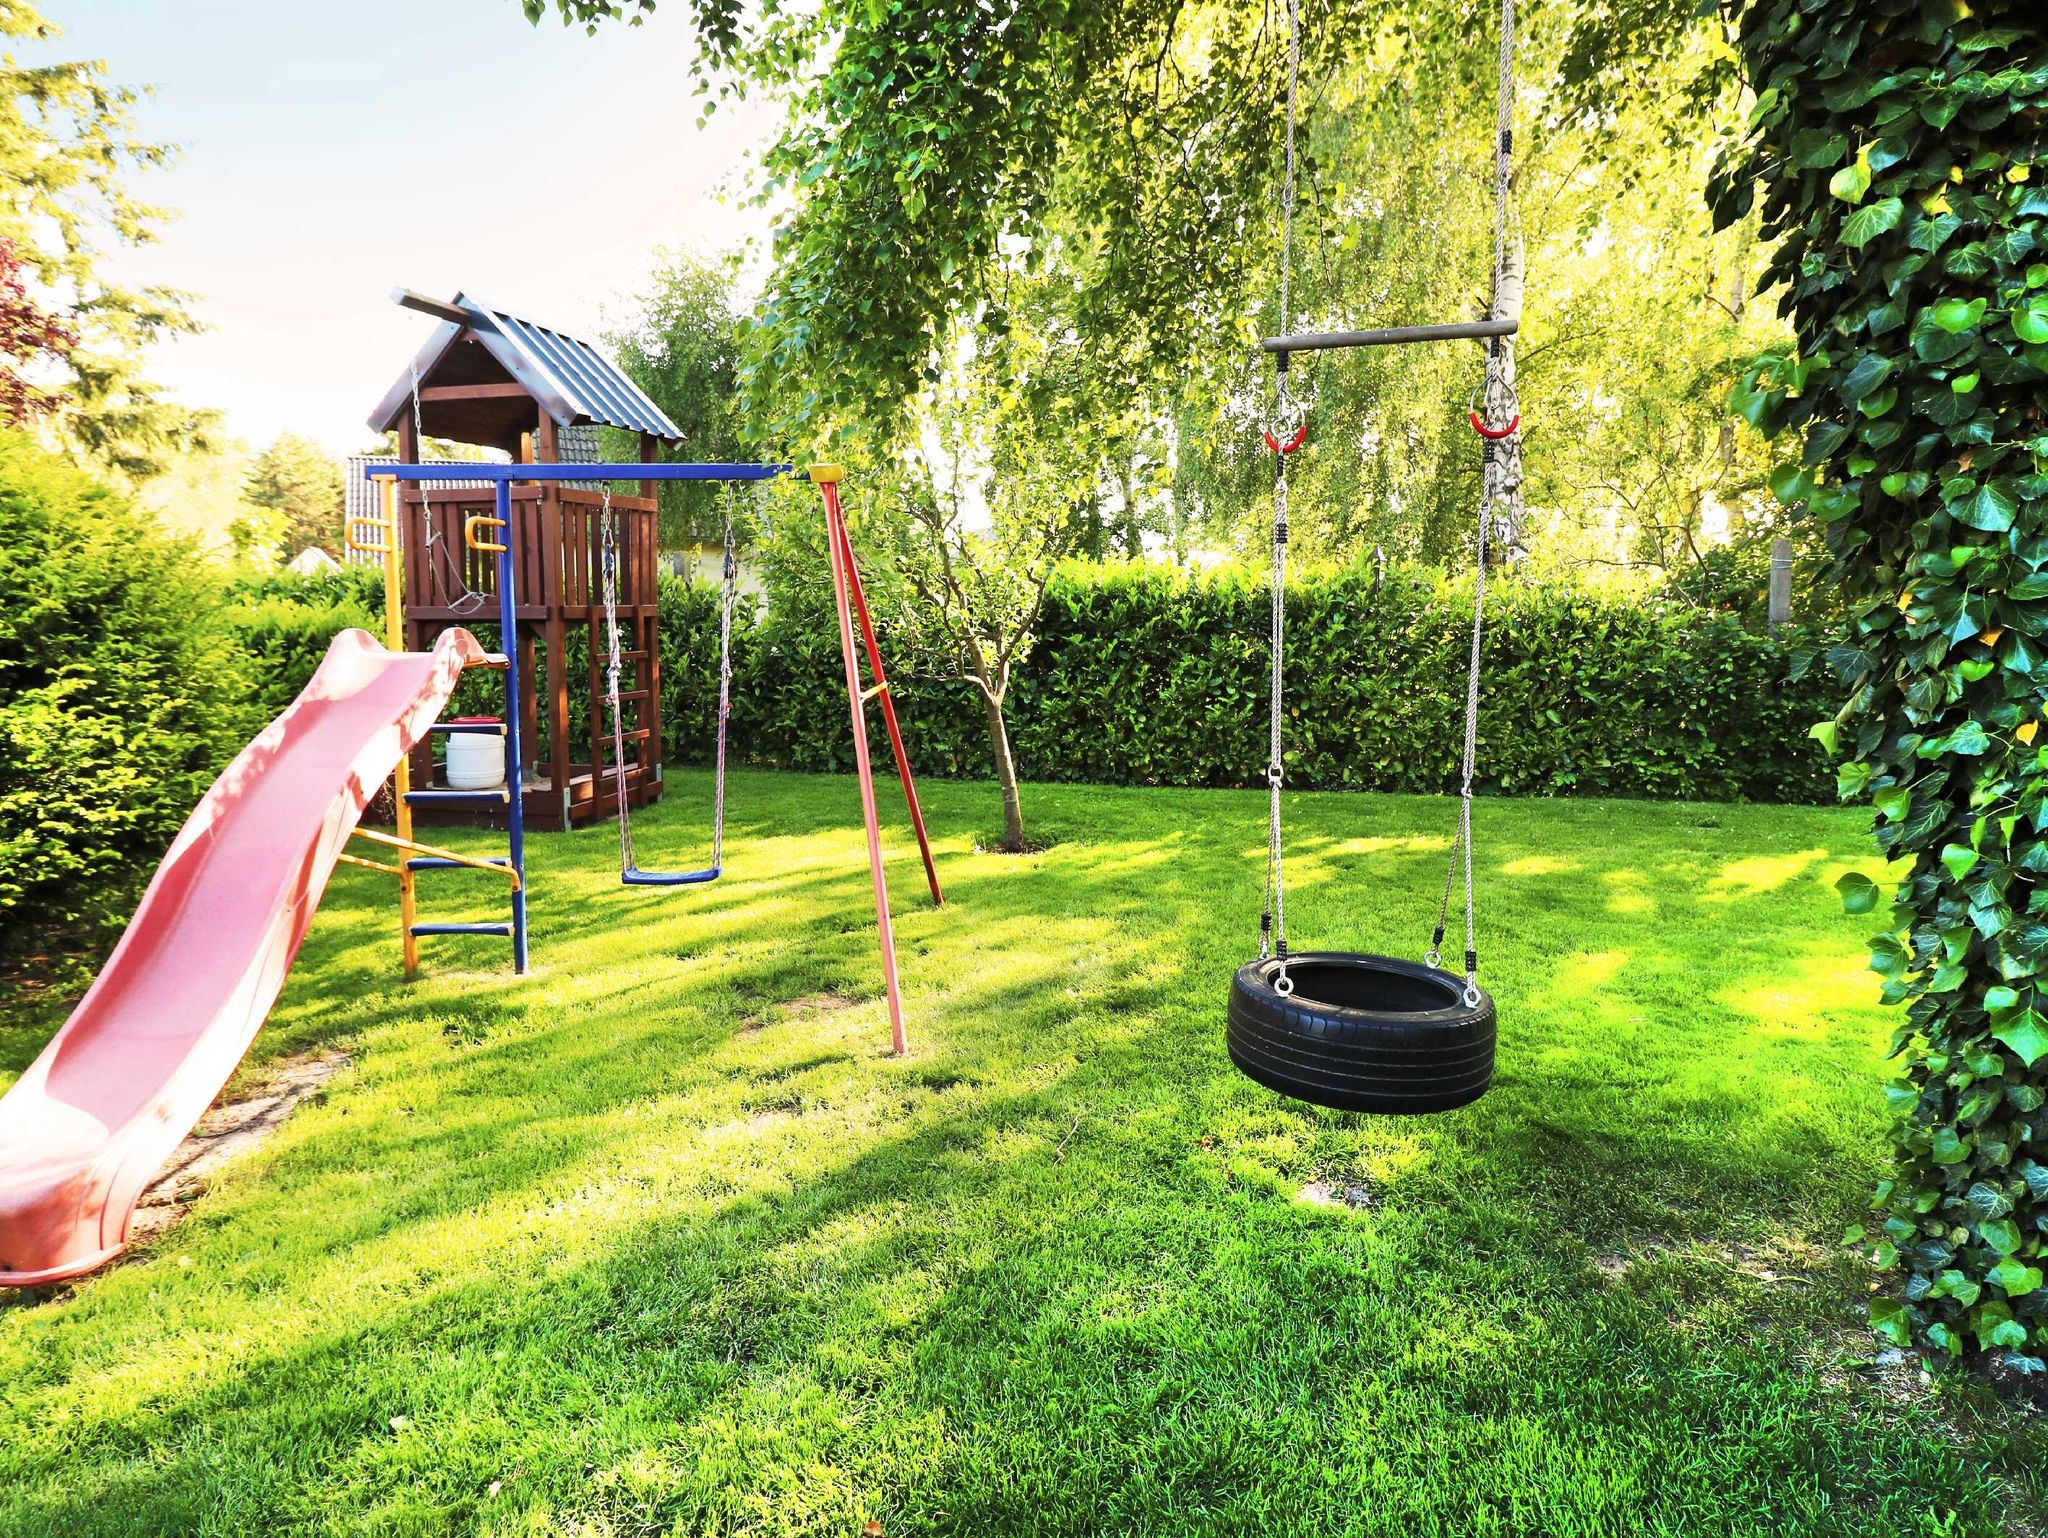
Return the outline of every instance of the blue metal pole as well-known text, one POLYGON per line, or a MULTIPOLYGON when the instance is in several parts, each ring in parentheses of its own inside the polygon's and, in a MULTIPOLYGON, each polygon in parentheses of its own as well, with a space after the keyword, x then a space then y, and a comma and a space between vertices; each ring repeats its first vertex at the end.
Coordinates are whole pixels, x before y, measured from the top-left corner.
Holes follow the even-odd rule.
POLYGON ((800 473, 787 464, 751 465, 704 463, 676 464, 628 462, 580 463, 503 463, 466 461, 407 464, 375 464, 365 467, 366 478, 390 478, 407 482, 475 481, 492 482, 659 481, 765 481, 800 473))
POLYGON ((511 895, 512 918, 511 929, 516 973, 524 974, 528 967, 527 896, 523 817, 524 785, 521 709, 520 650, 517 623, 516 561, 518 538, 512 515, 509 480, 499 479, 495 486, 495 516, 503 521, 501 544, 496 560, 501 632, 500 645, 507 659, 505 700, 507 753, 509 859, 519 879, 511 895))

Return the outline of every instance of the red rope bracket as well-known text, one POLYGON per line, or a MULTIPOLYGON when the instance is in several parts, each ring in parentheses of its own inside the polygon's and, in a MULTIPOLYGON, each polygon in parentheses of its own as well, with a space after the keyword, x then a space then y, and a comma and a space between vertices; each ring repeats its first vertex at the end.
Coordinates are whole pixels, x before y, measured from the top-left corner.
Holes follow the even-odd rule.
POLYGON ((1491 441, 1503 440, 1512 436, 1518 431, 1521 423, 1521 417, 1518 412, 1505 428, 1494 429, 1487 426, 1484 419, 1476 409, 1469 412, 1470 425, 1481 437, 1491 441))
POLYGON ((1305 441, 1307 430, 1305 421, 1284 446, 1272 431, 1266 431, 1263 435, 1264 441, 1269 450, 1278 455, 1283 456, 1293 452, 1301 447, 1305 441))

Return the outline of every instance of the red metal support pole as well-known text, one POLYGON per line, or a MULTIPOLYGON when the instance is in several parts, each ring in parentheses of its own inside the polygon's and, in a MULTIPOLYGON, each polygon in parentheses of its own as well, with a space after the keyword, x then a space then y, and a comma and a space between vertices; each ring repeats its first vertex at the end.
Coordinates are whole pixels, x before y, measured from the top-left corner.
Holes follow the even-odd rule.
POLYGON ((845 557, 847 550, 837 484, 841 473, 837 466, 813 466, 810 474, 823 495, 838 619, 871 872, 873 880, 882 963, 895 1055, 906 1054, 907 1046, 884 866, 882 857, 863 696, 856 650, 850 596, 855 579, 845 557))
MULTIPOLYGON (((934 906, 943 905, 941 888, 908 757, 873 628, 848 531, 842 514, 834 525, 839 543, 839 558, 849 580, 850 594, 874 682, 867 692, 879 699, 910 815, 915 830, 934 906)), ((836 485, 830 488, 836 504, 836 485)))

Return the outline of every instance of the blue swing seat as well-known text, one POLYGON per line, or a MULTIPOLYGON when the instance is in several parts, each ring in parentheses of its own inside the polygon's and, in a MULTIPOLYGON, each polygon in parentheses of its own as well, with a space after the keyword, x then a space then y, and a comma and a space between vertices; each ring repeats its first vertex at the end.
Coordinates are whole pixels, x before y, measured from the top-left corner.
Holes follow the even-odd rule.
POLYGON ((622 884, 629 886, 670 887, 710 883, 720 878, 722 866, 713 866, 699 870, 674 872, 645 871, 627 866, 621 873, 622 884))

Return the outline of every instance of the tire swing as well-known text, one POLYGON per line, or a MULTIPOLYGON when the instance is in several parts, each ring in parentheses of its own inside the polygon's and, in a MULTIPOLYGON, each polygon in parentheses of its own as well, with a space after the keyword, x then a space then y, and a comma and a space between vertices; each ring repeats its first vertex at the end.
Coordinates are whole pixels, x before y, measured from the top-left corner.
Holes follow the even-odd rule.
POLYGON ((1497 444, 1518 432, 1520 418, 1496 429, 1475 410, 1469 420, 1484 444, 1473 621, 1467 681, 1458 820, 1431 945, 1422 963, 1387 956, 1333 951, 1289 952, 1285 923, 1282 818, 1287 458, 1307 441, 1307 423, 1289 394, 1288 365, 1291 352, 1478 336, 1494 349, 1517 325, 1498 313, 1506 251, 1511 163, 1513 0, 1502 0, 1493 319, 1479 323, 1295 336, 1286 335, 1293 223, 1295 104, 1300 52, 1298 0, 1290 0, 1286 167, 1282 204, 1281 335, 1263 344, 1277 355, 1277 422, 1263 437, 1276 465, 1271 584, 1268 868, 1257 958, 1234 973, 1228 1008, 1227 1044, 1231 1059, 1248 1078, 1283 1095, 1331 1109, 1389 1114, 1424 1114, 1452 1110, 1477 1100, 1491 1085, 1496 1047, 1495 1002, 1478 984, 1471 825, 1489 531, 1498 477, 1497 444), (1462 978, 1440 965, 1454 883, 1463 864, 1465 964, 1462 978))

